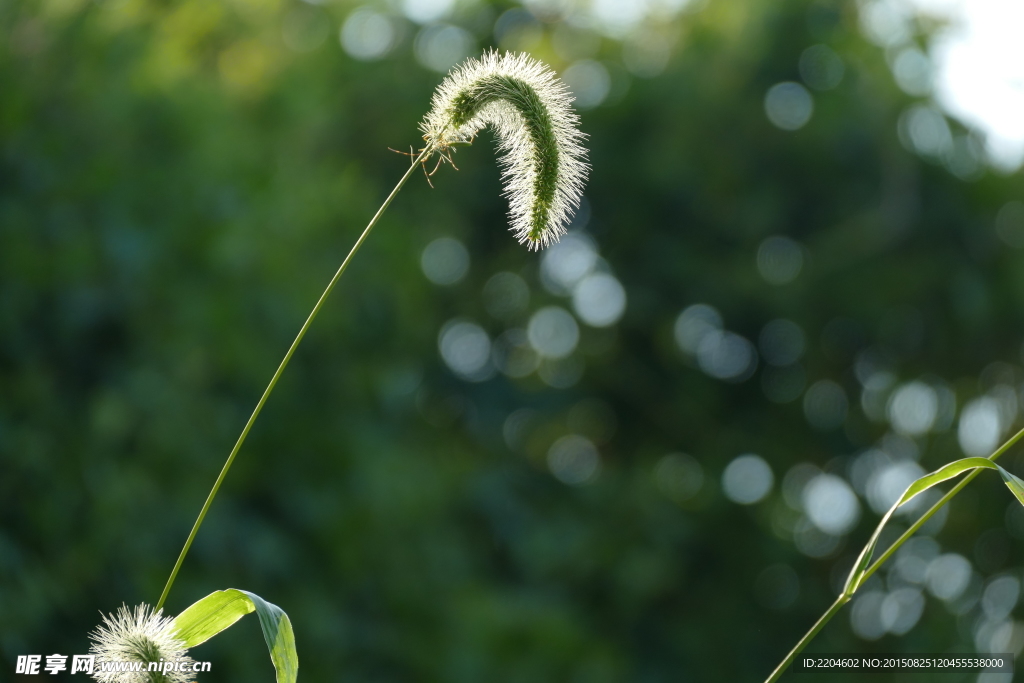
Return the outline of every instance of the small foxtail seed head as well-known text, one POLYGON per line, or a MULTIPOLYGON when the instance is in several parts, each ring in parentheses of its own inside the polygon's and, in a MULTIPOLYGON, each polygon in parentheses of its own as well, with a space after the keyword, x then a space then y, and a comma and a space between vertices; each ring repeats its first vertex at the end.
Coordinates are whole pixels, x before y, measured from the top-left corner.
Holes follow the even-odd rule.
POLYGON ((435 91, 431 108, 420 125, 429 152, 444 155, 452 145, 469 142, 483 128, 491 126, 497 134, 505 193, 509 200, 511 228, 518 240, 532 249, 540 249, 558 240, 578 207, 589 168, 582 142, 585 136, 577 127, 579 120, 571 105, 573 100, 566 87, 547 66, 527 55, 490 51, 453 69, 435 91))
POLYGON ((185 645, 177 636, 173 618, 163 616, 161 611, 154 612, 150 606, 144 604, 132 609, 122 605, 115 615, 105 615, 102 624, 89 634, 91 641, 90 654, 96 655, 93 678, 100 683, 187 683, 194 680, 190 666, 185 666, 189 671, 173 670, 148 671, 149 663, 176 662, 182 665, 191 664, 185 645), (138 662, 142 664, 141 671, 118 671, 106 670, 100 665, 105 662, 138 662))

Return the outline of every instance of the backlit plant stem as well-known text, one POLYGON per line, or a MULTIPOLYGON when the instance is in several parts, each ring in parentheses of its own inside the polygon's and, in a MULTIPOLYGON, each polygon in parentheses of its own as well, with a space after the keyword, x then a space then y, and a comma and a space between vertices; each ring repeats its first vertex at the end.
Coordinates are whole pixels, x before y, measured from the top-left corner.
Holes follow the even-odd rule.
POLYGON ((284 356, 234 445, 209 493, 173 568, 154 610, 159 611, 163 606, 183 562, 200 527, 212 503, 234 460, 262 409, 310 326, 352 259, 391 202, 418 166, 428 158, 433 151, 433 147, 429 143, 412 162, 410 166, 370 221, 338 269, 315 305, 284 356))
POLYGON ((832 605, 818 620, 789 653, 786 657, 776 668, 768 679, 766 683, 771 683, 777 680, 789 666, 795 658, 841 608, 850 600, 852 596, 844 593, 837 597, 836 601, 832 605))
MULTIPOLYGON (((890 557, 940 509, 964 488, 974 478, 979 475, 982 469, 975 469, 964 477, 961 481, 943 496, 916 521, 873 563, 865 570, 862 578, 857 582, 861 586, 890 557)), ((795 658, 845 604, 850 601, 856 591, 854 590, 840 594, 832 605, 803 637, 776 668, 765 683, 774 683, 790 665, 795 658)), ((1015 434, 987 458, 993 461, 997 459, 1024 437, 1024 428, 1015 434)))

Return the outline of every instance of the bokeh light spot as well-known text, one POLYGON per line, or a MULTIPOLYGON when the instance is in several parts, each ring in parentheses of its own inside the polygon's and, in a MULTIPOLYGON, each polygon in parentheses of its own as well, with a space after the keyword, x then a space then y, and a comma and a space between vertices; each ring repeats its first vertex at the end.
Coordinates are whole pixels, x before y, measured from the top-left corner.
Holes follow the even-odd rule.
POLYGON ((850 614, 850 621, 852 630, 859 638, 870 641, 877 640, 887 633, 887 629, 882 619, 881 611, 885 598, 885 592, 877 590, 868 590, 855 598, 850 614))
POLYGON ((992 579, 985 588, 981 600, 981 605, 986 617, 991 621, 1001 621, 1007 618, 1015 607, 1020 597, 1021 589, 1020 581, 1016 576, 1004 575, 992 579))
POLYGON ((495 23, 493 33, 500 49, 526 51, 535 46, 543 38, 543 28, 539 21, 528 11, 515 7, 501 14, 495 23))
POLYGON ((451 10, 456 0, 401 0, 401 8, 404 14, 410 19, 418 23, 423 24, 436 21, 446 16, 451 10))
POLYGON ((577 284, 573 291, 573 309, 584 323, 593 327, 608 327, 619 321, 626 309, 626 293, 620 282, 612 274, 596 273, 586 277, 577 284))
POLYGON ((803 506, 811 522, 824 532, 834 535, 842 535, 848 532, 856 525, 860 515, 860 505, 856 495, 846 481, 837 476, 829 474, 821 474, 807 483, 802 492, 803 506))
MULTIPOLYGON (((869 504, 876 513, 883 514, 897 501, 914 481, 924 475, 925 471, 916 462, 910 461, 889 462, 882 460, 871 474, 866 484, 866 494, 869 504)), ((912 510, 916 502, 905 503, 906 508, 912 510)))
POLYGON ((705 373, 714 378, 733 382, 740 382, 750 377, 756 368, 757 362, 757 355, 753 344, 740 335, 725 331, 713 331, 703 336, 697 351, 698 365, 705 373))
POLYGON ((908 436, 916 436, 926 433, 932 428, 938 414, 939 403, 937 393, 931 386, 919 381, 915 381, 903 385, 896 389, 891 396, 888 403, 888 416, 894 430, 898 433, 908 436))
POLYGON ((902 587, 894 590, 885 597, 880 608, 880 616, 883 625, 888 632, 897 635, 903 635, 910 631, 918 622, 923 612, 924 606, 924 597, 919 589, 911 587, 902 587))
POLYGON ((823 473, 820 468, 810 463, 798 463, 789 469, 783 478, 781 488, 783 499, 790 508, 796 511, 801 512, 805 510, 804 493, 806 485, 823 473))
POLYGON ((945 601, 951 601, 957 599, 969 585, 972 569, 969 561, 961 555, 953 553, 947 553, 936 558, 929 566, 926 576, 926 584, 930 593, 936 597, 945 601))
POLYGON ((542 357, 553 359, 567 358, 575 349, 579 340, 579 329, 574 317, 564 309, 556 306, 550 306, 541 309, 534 313, 528 324, 527 333, 530 344, 542 357))
POLYGON ((563 81, 576 99, 574 105, 577 109, 584 110, 593 108, 601 104, 607 97, 611 88, 611 79, 607 69, 600 62, 590 59, 584 59, 576 62, 566 69, 562 75, 563 81))
POLYGON ((931 62, 922 51, 915 47, 908 47, 899 52, 893 61, 892 66, 893 74, 899 87, 907 93, 913 96, 924 96, 929 94, 932 88, 933 76, 931 62))
POLYGON ((567 435, 554 442, 548 451, 547 460, 551 473, 560 481, 566 484, 576 486, 585 484, 594 480, 599 472, 600 464, 600 457, 594 444, 584 437, 577 435, 567 435))
POLYGON ((727 498, 736 503, 744 505, 754 504, 764 499, 771 491, 774 481, 772 470, 766 461, 758 455, 752 454, 744 454, 731 461, 724 471, 722 477, 722 487, 727 498))
POLYGON ((764 106, 767 117, 771 123, 782 130, 793 131, 800 129, 808 123, 813 113, 813 98, 805 87, 795 82, 783 82, 770 87, 765 97, 764 106))
POLYGON ((804 260, 803 249, 800 244, 789 238, 782 236, 774 236, 764 239, 758 249, 756 262, 759 273, 769 284, 780 285, 788 283, 794 280, 802 270, 804 260))
POLYGON ((932 105, 919 104, 911 107, 901 115, 898 124, 898 128, 900 140, 907 149, 925 157, 934 158, 940 158, 951 150, 953 145, 953 138, 948 124, 942 113, 932 105))
POLYGON ((963 452, 969 456, 987 456, 997 447, 1002 431, 999 402, 990 397, 983 397, 971 401, 966 404, 961 414, 958 430, 958 441, 963 452))
POLYGON ((486 332, 479 326, 468 321, 453 320, 442 327, 438 340, 439 348, 442 358, 451 370, 460 378, 470 381, 482 381, 493 376, 494 372, 490 362, 491 350, 491 342, 486 332))
POLYGON ((845 71, 845 67, 841 58, 827 45, 819 44, 808 48, 802 53, 798 64, 801 77, 808 86, 816 90, 825 91, 833 89, 839 85, 843 78, 845 71))
POLYGON ((874 0, 863 3, 860 7, 859 17, 862 30, 869 39, 881 47, 891 47, 907 41, 911 35, 911 24, 912 18, 909 5, 904 3, 888 2, 881 0, 874 0))
POLYGON ((831 556, 839 547, 840 541, 839 537, 822 530, 806 517, 802 517, 797 523, 793 533, 794 544, 801 553, 811 558, 823 558, 831 556))
POLYGON ((696 354, 706 334, 722 330, 722 319, 717 310, 707 304, 694 304, 683 310, 677 318, 674 325, 674 336, 677 344, 682 351, 690 355, 696 354))
POLYGON ((939 545, 934 539, 922 536, 909 539, 897 552, 895 557, 894 569, 902 580, 917 585, 923 585, 926 581, 929 564, 940 554, 939 545))
POLYGON ((443 237, 434 240, 427 245, 422 252, 420 262, 423 273, 432 283, 443 286, 447 286, 455 284, 462 280, 468 272, 470 261, 469 252, 460 241, 450 237, 443 237))
POLYGON ((425 27, 418 34, 414 42, 414 51, 418 61, 426 67, 440 73, 446 73, 455 65, 462 61, 476 51, 476 42, 472 35, 460 27, 442 24, 434 24, 425 27))
POLYGON ((553 294, 561 296, 570 295, 577 284, 593 271, 598 262, 598 254, 594 241, 583 233, 571 232, 544 252, 541 259, 541 281, 545 288, 553 294))
POLYGON ((367 61, 379 59, 385 56, 393 47, 396 36, 395 30, 389 18, 385 15, 367 8, 361 7, 352 12, 343 24, 340 33, 340 42, 345 51, 354 58, 367 61))

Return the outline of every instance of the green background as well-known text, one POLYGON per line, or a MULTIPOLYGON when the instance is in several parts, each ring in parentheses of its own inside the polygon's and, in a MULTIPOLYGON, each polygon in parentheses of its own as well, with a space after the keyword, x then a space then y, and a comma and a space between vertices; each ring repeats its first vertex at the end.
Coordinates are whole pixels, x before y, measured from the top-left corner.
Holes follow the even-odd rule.
MULTIPOLYGON (((426 183, 414 175, 349 269, 270 399, 200 533, 167 604, 170 614, 221 587, 245 588, 286 609, 295 626, 303 680, 476 682, 761 680, 832 601, 837 582, 879 518, 861 500, 860 524, 825 558, 807 557, 777 521, 789 517, 778 483, 792 466, 805 461, 844 476, 852 459, 891 431, 862 411, 857 359, 880 358, 898 381, 937 377, 954 390, 958 408, 999 384, 1022 382, 1024 255, 996 235, 996 214, 1022 192, 1022 175, 982 171, 965 180, 901 145, 897 122, 917 100, 897 88, 883 50, 862 37, 854 3, 711 1, 650 26, 673 46, 667 67, 649 79, 628 72, 619 39, 599 36, 594 57, 611 73, 611 91, 602 105, 580 112, 592 164, 587 231, 629 296, 625 317, 609 329, 581 328, 582 379, 562 390, 537 377, 466 382, 448 370, 438 352, 438 331, 452 317, 473 320, 495 338, 509 325, 488 315, 481 291, 499 270, 520 273, 532 289, 529 310, 569 303, 540 286, 539 259, 510 236, 489 132, 426 183), (679 311, 696 302, 715 306, 730 329, 755 342, 767 321, 788 317, 806 333, 805 376, 843 386, 851 406, 842 427, 820 430, 808 422, 801 400, 772 403, 762 389, 763 362, 746 382, 724 382, 706 375, 673 341, 679 311), (814 116, 800 131, 779 130, 765 117, 764 95, 775 82, 800 80, 799 59, 812 44, 830 45, 846 65, 839 87, 814 94, 814 116), (742 507, 722 495, 721 474, 733 457, 752 451, 770 463, 777 484, 764 502, 742 507), (602 468, 592 483, 571 487, 552 476, 546 458, 552 442, 578 432, 597 444, 602 468), (423 247, 441 235, 460 239, 472 255, 468 276, 450 288, 433 285, 419 267, 423 247), (805 266, 793 282, 773 286, 757 271, 758 248, 772 234, 802 243, 805 266), (684 500, 658 481, 657 463, 671 451, 691 454, 705 473, 700 493, 684 500), (764 568, 781 563, 798 579, 799 595, 783 604, 757 582, 764 568), (507 416, 527 408, 533 419, 510 444, 507 416)), ((18 654, 84 653, 100 612, 156 599, 216 473, 285 349, 342 258, 409 162, 387 148, 408 149, 442 74, 420 65, 413 47, 418 26, 384 3, 399 40, 381 60, 357 61, 339 46, 338 31, 355 6, 277 0, 0 2, 0 666, 8 680, 18 654), (283 36, 296 24, 309 35, 296 51, 283 36)), ((996 477, 983 476, 956 500, 938 542, 971 560, 981 578, 1021 573, 1024 551, 1005 521, 1011 498, 996 477)), ((929 595, 921 621, 906 635, 867 642, 853 634, 847 607, 811 647, 822 652, 972 652, 975 611, 959 618, 929 595)), ((273 672, 254 617, 191 653, 214 664, 208 681, 272 681, 273 672)), ((551 45, 560 18, 542 13, 529 30, 503 37, 502 46, 528 50, 560 72, 569 65, 551 45)), ((479 49, 497 45, 494 24, 512 4, 458 4, 446 21, 465 28, 479 49)), ((916 440, 926 470, 961 456, 955 424, 916 440)))

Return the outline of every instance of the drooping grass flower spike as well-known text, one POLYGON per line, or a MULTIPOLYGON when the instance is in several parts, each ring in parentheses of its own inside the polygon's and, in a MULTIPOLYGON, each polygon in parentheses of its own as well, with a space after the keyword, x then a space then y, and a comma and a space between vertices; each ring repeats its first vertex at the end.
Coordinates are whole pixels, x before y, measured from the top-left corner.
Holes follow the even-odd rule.
MULTIPOLYGON (((479 131, 490 125, 497 133, 513 233, 532 249, 540 249, 558 240, 578 207, 589 168, 570 94, 549 68, 526 55, 489 52, 454 69, 436 90, 430 110, 421 125, 425 143, 345 257, 288 348, 231 449, 187 537, 156 604, 157 613, 124 610, 97 631, 95 651, 105 657, 132 655, 137 662, 143 655, 138 647, 123 645, 130 634, 148 633, 146 643, 163 643, 168 652, 174 650, 171 641, 158 641, 154 634, 166 632, 159 615, 194 540, 246 438, 296 350, 348 266, 398 192, 421 165, 436 154, 440 161, 451 161, 452 146, 470 143, 479 131)), ((188 646, 196 646, 249 612, 257 611, 281 683, 294 683, 298 665, 291 622, 280 608, 242 590, 218 591, 188 608, 175 619, 188 646)), ((141 683, 151 679, 102 678, 100 683, 141 683)), ((177 683, 178 679, 166 678, 167 683, 177 683)))
POLYGON ((578 119, 571 106, 573 100, 566 87, 548 67, 524 54, 488 52, 479 59, 471 59, 452 71, 436 90, 430 110, 421 124, 428 153, 446 154, 451 145, 469 142, 483 128, 491 126, 497 134, 506 195, 509 199, 511 228, 518 240, 533 249, 543 248, 560 238, 578 206, 589 167, 585 161, 586 151, 581 145, 584 135, 577 129, 578 119))
POLYGON ((93 678, 101 683, 187 683, 193 679, 191 664, 193 660, 186 655, 187 647, 177 636, 173 618, 162 616, 162 611, 154 612, 150 606, 143 604, 132 610, 123 605, 115 615, 106 615, 102 624, 90 634, 91 644, 90 651, 95 657, 93 678), (103 663, 141 663, 141 671, 123 670, 108 670, 103 667, 103 663), (159 663, 158 671, 148 671, 149 663, 159 663), (164 666, 164 663, 173 663, 174 667, 164 666))

